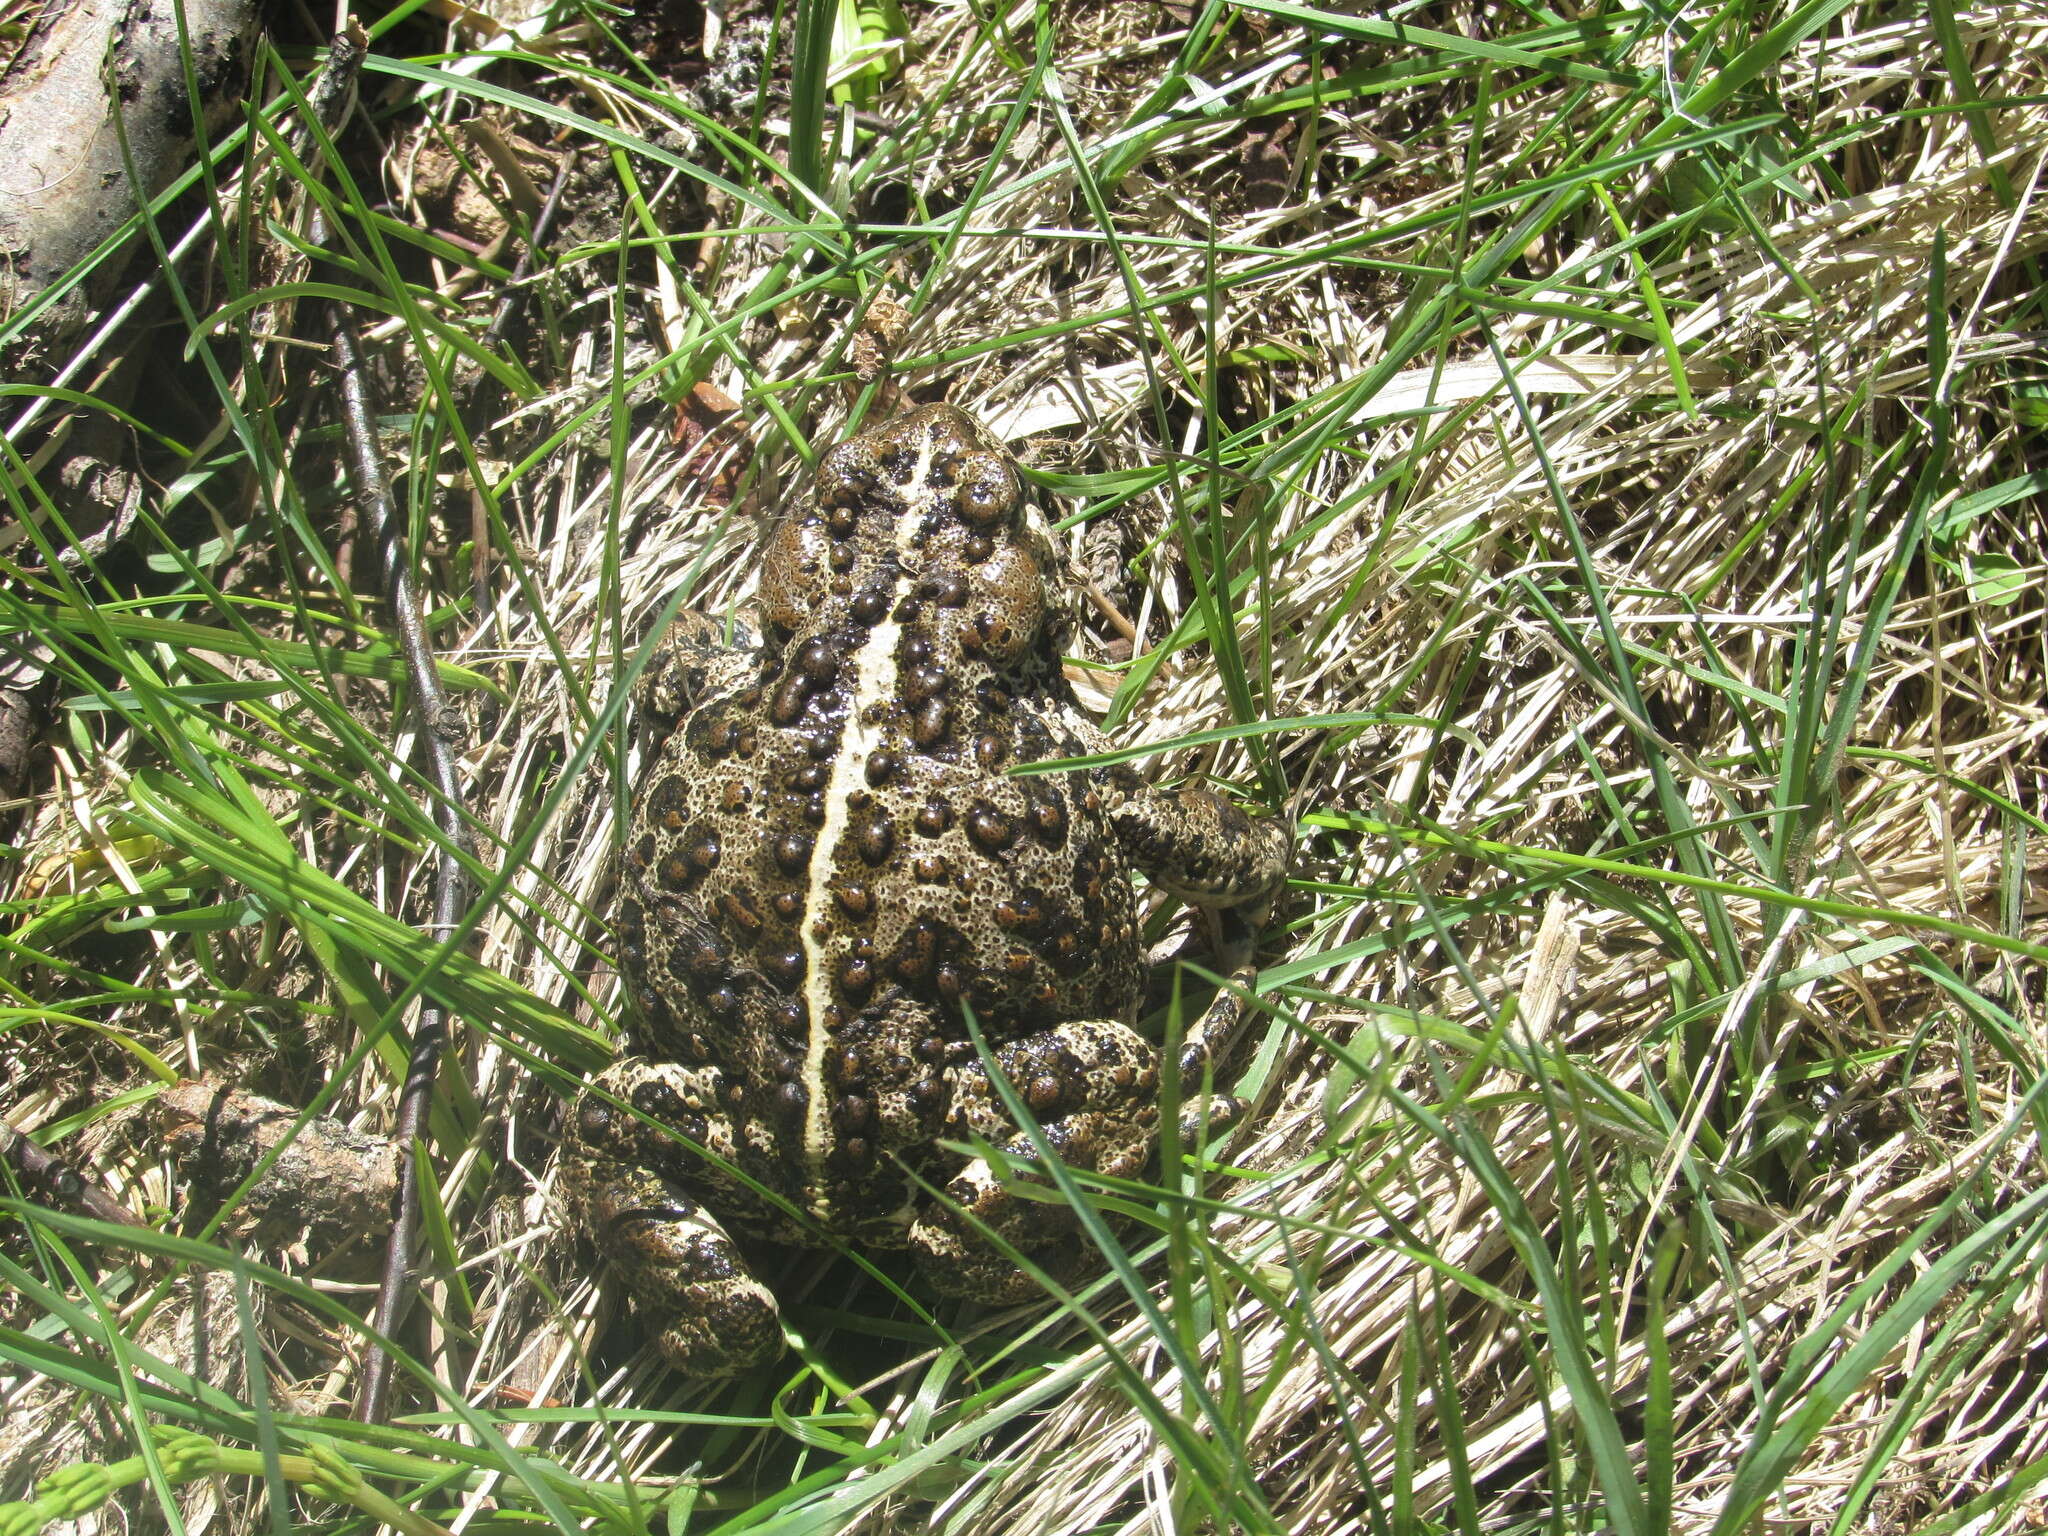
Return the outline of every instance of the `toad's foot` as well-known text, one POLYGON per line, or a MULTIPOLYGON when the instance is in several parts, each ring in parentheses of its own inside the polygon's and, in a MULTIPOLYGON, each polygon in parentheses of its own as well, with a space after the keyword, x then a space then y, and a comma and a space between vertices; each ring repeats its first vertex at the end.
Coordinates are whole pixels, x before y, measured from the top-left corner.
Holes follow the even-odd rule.
MULTIPOLYGON (((563 1192, 594 1246, 627 1288, 637 1312, 671 1367, 687 1375, 706 1378, 738 1374, 775 1360, 783 1347, 777 1304, 771 1292, 750 1270, 730 1235, 690 1188, 659 1166, 687 1156, 680 1144, 656 1132, 594 1090, 587 1092, 572 1110, 562 1169, 563 1192)), ((598 1088, 627 1089, 626 1099, 647 1068, 629 1057, 597 1079, 598 1088)), ((721 1124, 711 1139, 722 1142, 728 1133, 721 1124)))

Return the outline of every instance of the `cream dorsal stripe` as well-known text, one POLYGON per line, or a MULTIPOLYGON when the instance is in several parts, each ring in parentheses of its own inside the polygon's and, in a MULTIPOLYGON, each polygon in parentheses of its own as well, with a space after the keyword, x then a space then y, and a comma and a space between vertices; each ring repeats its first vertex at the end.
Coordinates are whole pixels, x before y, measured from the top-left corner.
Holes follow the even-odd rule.
POLYGON ((887 713, 874 707, 887 704, 898 695, 898 650, 903 626, 896 617, 905 584, 909 581, 933 497, 930 480, 934 443, 927 433, 920 438, 917 457, 895 525, 895 568, 884 614, 839 665, 851 694, 842 741, 824 792, 826 817, 815 841, 804 908, 802 946, 806 964, 804 990, 808 1030, 802 1082, 806 1096, 803 1149, 809 1175, 807 1208, 814 1219, 827 1221, 833 1206, 824 1164, 833 1142, 825 1069, 831 1037, 827 1013, 833 1005, 828 933, 821 939, 819 915, 828 910, 829 888, 849 819, 849 801, 855 787, 864 782, 868 758, 883 744, 885 726, 867 719, 872 710, 885 722, 887 713))

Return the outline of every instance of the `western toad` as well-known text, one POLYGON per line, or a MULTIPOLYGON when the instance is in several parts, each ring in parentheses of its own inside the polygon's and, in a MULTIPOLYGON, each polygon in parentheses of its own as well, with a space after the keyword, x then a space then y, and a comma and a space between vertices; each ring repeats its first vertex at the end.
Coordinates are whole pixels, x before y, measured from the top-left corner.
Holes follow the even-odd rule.
MULTIPOLYGON (((961 1017, 970 1007, 1004 1073, 1068 1165, 1134 1177, 1157 1148, 1160 1050, 1130 1029, 1143 969, 1130 867, 1181 898, 1213 908, 1266 901, 1282 883, 1290 833, 1281 821, 1254 821, 1204 788, 1164 796, 1123 765, 1042 777, 1006 777, 1011 765, 1099 751, 1105 739, 1082 714, 1061 670, 1065 577, 1043 518, 1022 495, 1013 463, 977 422, 953 406, 931 404, 861 433, 823 458, 815 506, 789 517, 774 534, 761 577, 759 647, 720 648, 706 619, 681 620, 645 677, 640 702, 665 735, 633 803, 620 909, 621 958, 637 1011, 628 1054, 571 1111, 563 1181, 577 1219, 626 1283, 673 1366, 708 1377, 770 1360, 782 1345, 773 1296, 748 1270, 731 1236, 815 1245, 837 1238, 910 1249, 937 1290, 999 1302, 1036 1293, 955 1205, 1056 1274, 1081 1268, 1085 1244, 1063 1206, 1011 1198, 984 1161, 965 1161, 935 1143, 977 1135, 1026 1157, 1032 1146, 1004 1112, 961 1017)), ((1190 1091, 1239 1007, 1227 991, 1190 1035, 1178 1070, 1190 1091)))

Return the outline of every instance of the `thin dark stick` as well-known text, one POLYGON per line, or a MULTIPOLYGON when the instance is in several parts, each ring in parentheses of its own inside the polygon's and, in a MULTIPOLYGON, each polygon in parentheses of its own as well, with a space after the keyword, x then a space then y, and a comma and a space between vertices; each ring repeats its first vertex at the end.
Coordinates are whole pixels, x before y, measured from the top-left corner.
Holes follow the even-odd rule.
MULTIPOLYGON (((551 231, 568 178, 576 163, 574 152, 565 152, 539 214, 533 224, 530 238, 516 262, 496 313, 481 339, 483 348, 495 347, 503 341, 517 317, 527 293, 526 283, 551 231)), ((479 386, 493 376, 485 372, 479 379, 479 386)))
MULTIPOLYGON (((434 817, 442 835, 435 861, 432 933, 443 940, 458 924, 467 895, 461 860, 475 857, 474 841, 465 817, 455 746, 460 721, 442 691, 411 576, 410 564, 377 445, 374 401, 349 305, 335 304, 330 333, 338 372, 350 473, 369 534, 380 550, 387 598, 408 675, 414 721, 434 790, 434 817)), ((399 1158, 398 1195, 373 1325, 382 1337, 393 1337, 411 1300, 408 1284, 419 1217, 418 1146, 426 1126, 433 1085, 448 1033, 446 1011, 433 997, 422 997, 392 1136, 399 1158)), ((365 1423, 382 1421, 391 1377, 391 1362, 381 1345, 373 1344, 366 1357, 356 1416, 365 1423)), ((313 207, 307 233, 315 246, 331 246, 334 235, 318 206, 313 207)))
POLYGON ((27 1135, 0 1121, 0 1153, 15 1170, 23 1185, 31 1192, 47 1197, 52 1203, 73 1207, 98 1220, 134 1227, 146 1226, 143 1220, 85 1178, 63 1160, 39 1147, 27 1135))
MULTIPOLYGON (((435 859, 433 934, 443 940, 458 924, 467 894, 460 854, 474 858, 473 839, 466 821, 454 747, 456 719, 441 689, 411 578, 409 562, 376 443, 374 404, 349 309, 338 304, 334 310, 333 348, 340 375, 343 422, 349 446, 350 473, 369 524, 368 532, 382 554, 386 592, 411 686, 414 719, 435 791, 434 814, 443 836, 435 859)), ((432 997, 422 997, 392 1137, 399 1156, 399 1193, 374 1320, 379 1335, 393 1337, 410 1301, 409 1277, 419 1214, 417 1145, 425 1129, 433 1084, 447 1036, 446 1010, 432 997)), ((382 1422, 392 1367, 382 1346, 373 1343, 366 1358, 356 1417, 364 1423, 382 1422)))
MULTIPOLYGON (((468 894, 462 861, 475 859, 474 839, 465 816, 457 762, 459 719, 442 692, 411 576, 411 568, 377 443, 374 398, 349 305, 335 304, 330 325, 351 474, 370 537, 380 551, 388 601, 411 686, 414 720, 434 790, 434 816, 442 835, 435 862, 432 934, 443 940, 457 927, 468 894)), ((410 1278, 419 1219, 418 1148, 425 1133, 435 1077, 448 1035, 446 1011, 436 1000, 423 995, 392 1136, 400 1160, 397 1201, 374 1318, 374 1327, 381 1337, 394 1338, 411 1299, 410 1278)), ((502 301, 485 336, 486 345, 498 344, 518 314, 522 283, 558 210, 572 161, 565 159, 514 272, 514 288, 502 301)), ((366 1357, 355 1416, 364 1423, 382 1422, 389 1394, 392 1362, 381 1345, 373 1344, 366 1357)), ((315 246, 331 246, 332 232, 317 205, 309 218, 308 235, 315 246)))

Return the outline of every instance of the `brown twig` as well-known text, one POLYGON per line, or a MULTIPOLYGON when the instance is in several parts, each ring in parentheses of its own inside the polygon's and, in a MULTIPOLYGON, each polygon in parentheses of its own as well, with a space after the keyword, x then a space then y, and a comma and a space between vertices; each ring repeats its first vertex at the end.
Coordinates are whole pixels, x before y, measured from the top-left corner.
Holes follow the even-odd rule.
MULTIPOLYGON (((474 858, 473 840, 466 821, 456 763, 454 717, 442 693, 411 578, 410 567, 376 443, 374 403, 350 311, 336 305, 332 331, 353 480, 374 541, 382 553, 387 597, 412 686, 415 719, 436 792, 435 815, 445 839, 436 856, 433 932, 444 939, 458 924, 466 896, 462 858, 474 858)), ((384 1338, 393 1336, 410 1301, 409 1278, 419 1213, 418 1166, 414 1149, 425 1130, 434 1079, 447 1034, 445 1010, 435 1000, 423 998, 392 1139, 400 1149, 399 1190, 374 1325, 384 1338)), ((499 343, 517 318, 522 283, 558 211, 571 163, 565 158, 513 275, 514 289, 504 298, 484 338, 487 346, 499 343)), ((356 1416, 363 1422, 381 1421, 389 1391, 390 1361, 382 1347, 373 1345, 365 1363, 356 1416)), ((315 244, 328 245, 330 232, 316 213, 311 232, 315 244)))
POLYGON ((72 1207, 95 1219, 133 1227, 145 1226, 143 1220, 85 1178, 63 1160, 50 1153, 10 1125, 0 1121, 0 1152, 28 1190, 45 1196, 54 1204, 72 1207))
MULTIPOLYGON (((335 304, 330 324, 351 477, 370 537, 380 551, 387 599, 411 686, 414 720, 434 791, 434 815, 442 836, 435 862, 432 933, 443 940, 456 930, 468 893, 462 863, 475 860, 474 839, 466 819, 457 764, 458 718, 442 692, 412 579, 410 562, 377 445, 375 403, 350 306, 335 304)), ((446 1010, 433 998, 423 996, 391 1139, 399 1154, 397 1198, 374 1319, 379 1336, 394 1337, 411 1299, 409 1283, 419 1216, 417 1147, 426 1130, 433 1086, 448 1033, 446 1010)), ((513 289, 502 301, 484 337, 485 345, 498 345, 517 317, 524 281, 558 209, 572 161, 566 157, 513 274, 513 289)), ((384 1416, 391 1376, 391 1361, 382 1346, 373 1344, 365 1360, 356 1413, 362 1423, 380 1422, 384 1416)), ((308 220, 309 241, 317 247, 332 247, 334 234, 317 205, 308 220)), ((330 72, 352 72, 362 57, 359 45, 333 50, 330 72)), ((348 94, 336 84, 320 99, 335 102, 348 94)))
MULTIPOLYGON (((533 224, 531 236, 514 267, 496 313, 481 339, 481 345, 487 349, 499 345, 506 337, 517 318, 527 292, 527 282, 539 253, 543 248, 559 211, 561 199, 576 161, 574 151, 566 151, 542 206, 533 224)), ((479 378, 480 394, 484 381, 493 377, 487 373, 479 378)))
MULTIPOLYGON (((458 721, 442 691, 411 576, 410 563, 377 444, 373 395, 350 306, 336 303, 331 311, 331 339, 339 380, 350 473, 369 534, 381 553, 386 595, 411 687, 414 722, 434 791, 434 817, 442 835, 435 862, 432 934, 444 940, 457 927, 467 894, 462 860, 475 858, 474 841, 465 817, 455 746, 458 721)), ((419 1215, 417 1146, 426 1126, 433 1084, 448 1033, 446 1011, 438 1000, 422 997, 392 1136, 400 1156, 398 1193, 373 1326, 386 1339, 395 1333, 410 1301, 409 1278, 419 1215)), ((382 1345, 373 1344, 366 1358, 356 1416, 365 1423, 383 1418, 392 1368, 382 1345)), ((316 204, 308 220, 308 237, 316 247, 332 247, 335 235, 316 204)), ((360 52, 337 48, 330 62, 343 70, 359 62, 360 52)), ((324 100, 340 100, 348 94, 338 86, 324 100)))
MULTIPOLYGON (((415 725, 435 791, 434 814, 443 837, 435 855, 433 935, 444 941, 458 924, 466 896, 462 857, 474 858, 473 839, 464 815, 455 748, 457 718, 442 692, 411 577, 409 561, 376 443, 374 402, 348 306, 335 305, 332 344, 340 376, 343 422, 349 445, 350 474, 383 562, 387 598, 411 686, 415 725)), ((375 1329, 386 1338, 394 1334, 410 1301, 408 1282, 419 1212, 417 1144, 426 1127, 434 1079, 447 1035, 446 1011, 438 1001, 423 995, 392 1137, 400 1156, 398 1199, 375 1316, 375 1329)), ((390 1379, 390 1362, 381 1345, 371 1345, 356 1412, 362 1422, 381 1422, 390 1379)))

